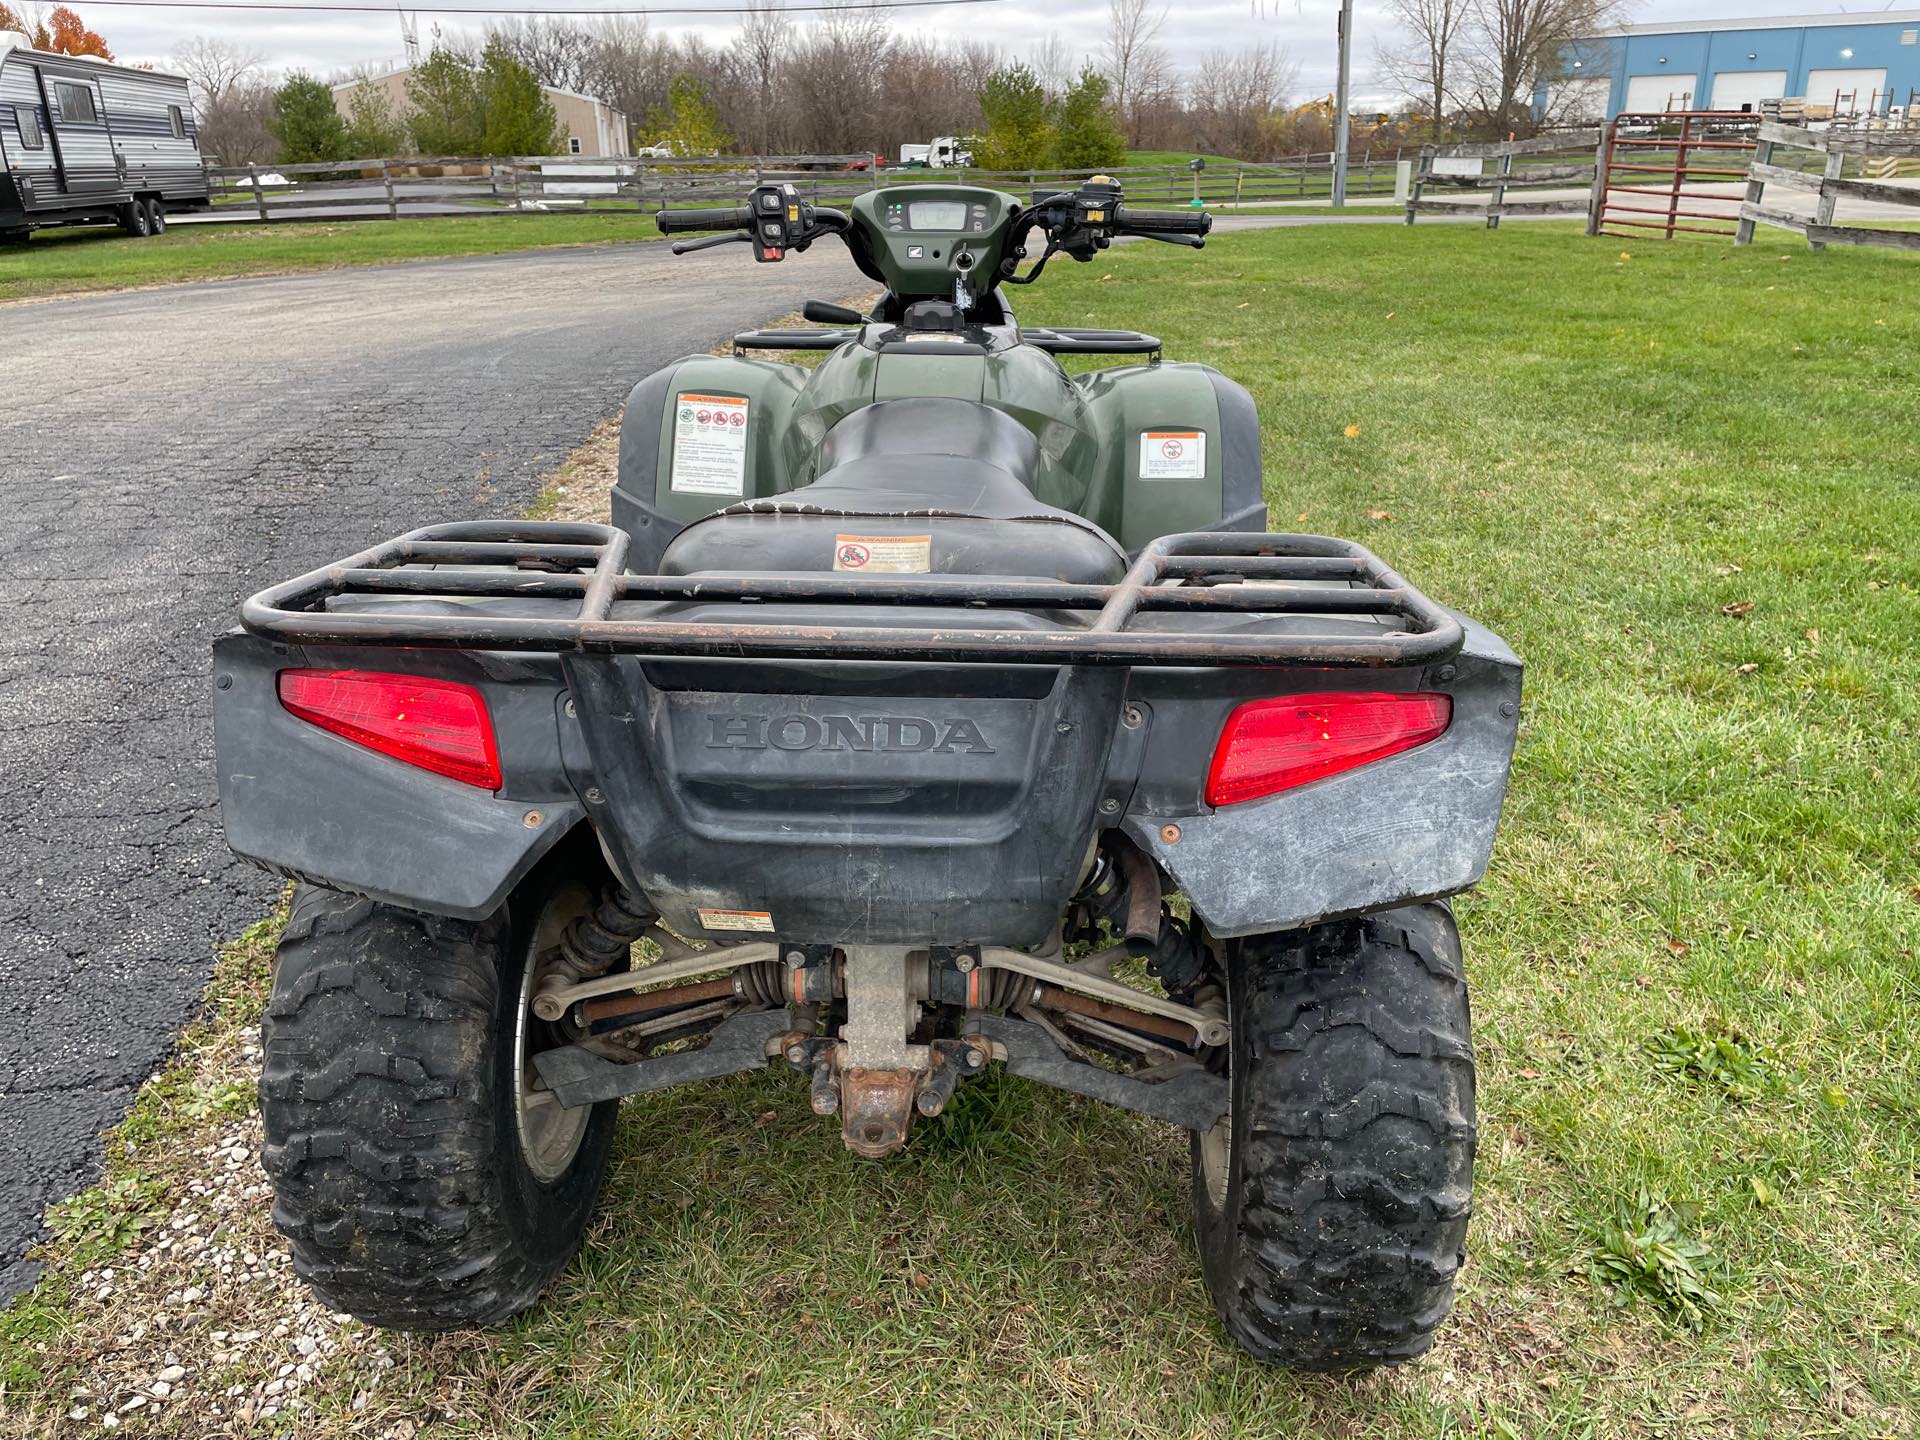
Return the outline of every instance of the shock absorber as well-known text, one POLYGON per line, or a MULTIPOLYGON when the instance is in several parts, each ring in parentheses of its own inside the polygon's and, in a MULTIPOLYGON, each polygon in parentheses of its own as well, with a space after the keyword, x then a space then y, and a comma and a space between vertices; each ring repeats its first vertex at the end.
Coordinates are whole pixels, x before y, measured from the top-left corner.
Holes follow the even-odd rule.
POLYGON ((571 984, 606 974, 630 954, 631 947, 657 918, 629 891, 616 881, 605 887, 593 909, 576 917, 567 927, 546 962, 571 976, 571 984))

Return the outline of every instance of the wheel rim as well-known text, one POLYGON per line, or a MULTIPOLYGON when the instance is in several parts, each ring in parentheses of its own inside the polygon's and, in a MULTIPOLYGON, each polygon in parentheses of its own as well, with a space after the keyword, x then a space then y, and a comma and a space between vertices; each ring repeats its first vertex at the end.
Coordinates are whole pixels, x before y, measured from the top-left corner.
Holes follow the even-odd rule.
POLYGON ((1232 1112, 1230 1104, 1216 1125, 1201 1135, 1199 1143, 1202 1176, 1209 1200, 1216 1210, 1224 1208, 1230 1183, 1232 1152, 1232 1112))
POLYGON ((530 1171, 542 1182, 551 1183, 565 1174, 577 1156, 593 1113, 592 1106, 564 1108, 550 1090, 540 1084, 531 1060, 541 1049, 552 1048, 551 1027, 532 1014, 532 1001, 543 973, 538 958, 556 945, 566 925, 591 903, 583 891, 568 891, 555 895, 544 908, 527 941, 520 968, 521 979, 515 1014, 513 1058, 515 1122, 522 1156, 530 1171))
MULTIPOLYGON (((1230 1102, 1215 1126, 1199 1136, 1200 1170, 1209 1201, 1216 1212, 1224 1210, 1231 1181, 1233 1152, 1232 1132, 1233 1112, 1230 1102)), ((1227 998, 1228 1014, 1228 1057, 1231 1068, 1233 1036, 1231 1001, 1227 998)), ((1230 988, 1223 982, 1222 991, 1224 996, 1230 988)))

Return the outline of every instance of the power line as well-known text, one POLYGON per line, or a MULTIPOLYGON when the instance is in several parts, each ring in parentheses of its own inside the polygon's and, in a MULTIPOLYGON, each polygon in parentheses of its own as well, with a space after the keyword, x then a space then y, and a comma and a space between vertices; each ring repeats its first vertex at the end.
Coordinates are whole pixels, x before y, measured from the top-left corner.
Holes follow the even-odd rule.
MULTIPOLYGON (((441 5, 414 7, 428 14, 547 16, 631 16, 661 15, 730 17, 753 12, 754 6, 681 6, 663 5, 567 8, 515 5, 441 5)), ((318 0, 83 0, 88 6, 107 5, 128 8, 161 8, 211 10, 392 13, 392 3, 322 3, 318 0)), ((817 12, 844 10, 876 10, 1008 3, 1007 0, 835 0, 831 3, 804 3, 783 5, 782 13, 817 12)))

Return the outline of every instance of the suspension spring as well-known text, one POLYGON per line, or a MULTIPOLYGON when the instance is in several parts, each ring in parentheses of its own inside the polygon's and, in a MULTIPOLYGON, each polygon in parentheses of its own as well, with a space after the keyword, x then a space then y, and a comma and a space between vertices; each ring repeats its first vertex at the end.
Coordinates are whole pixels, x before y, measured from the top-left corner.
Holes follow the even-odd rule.
POLYGON ((553 962, 573 974, 577 981, 597 977, 607 973, 629 955, 632 946, 655 920, 636 897, 616 882, 602 891, 594 909, 573 919, 561 936, 553 962))

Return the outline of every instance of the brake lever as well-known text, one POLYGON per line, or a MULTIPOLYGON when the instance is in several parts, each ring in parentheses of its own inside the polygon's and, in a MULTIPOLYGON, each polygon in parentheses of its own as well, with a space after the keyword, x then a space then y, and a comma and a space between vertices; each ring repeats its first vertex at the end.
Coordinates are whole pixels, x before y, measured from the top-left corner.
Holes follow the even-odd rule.
POLYGON ((1197 249, 1204 248, 1205 242, 1201 237, 1163 232, 1141 231, 1129 231, 1128 234, 1151 240, 1182 245, 1197 249))
POLYGON ((752 242, 753 236, 749 231, 740 231, 735 233, 691 241, 677 241, 672 244, 671 251, 676 256, 729 243, 752 242))

